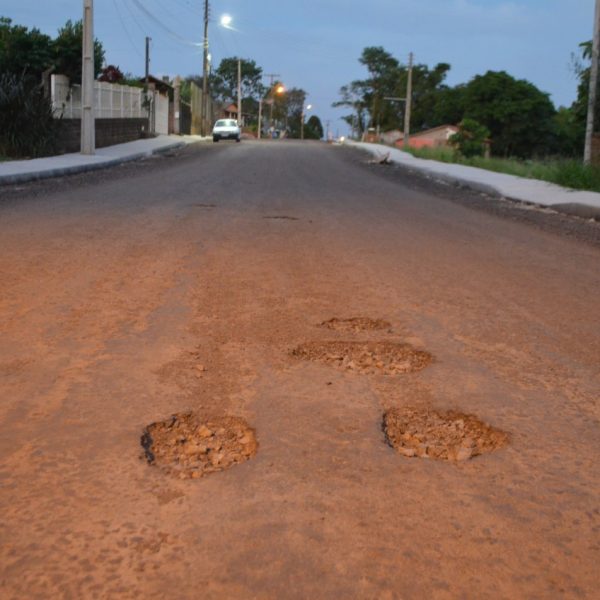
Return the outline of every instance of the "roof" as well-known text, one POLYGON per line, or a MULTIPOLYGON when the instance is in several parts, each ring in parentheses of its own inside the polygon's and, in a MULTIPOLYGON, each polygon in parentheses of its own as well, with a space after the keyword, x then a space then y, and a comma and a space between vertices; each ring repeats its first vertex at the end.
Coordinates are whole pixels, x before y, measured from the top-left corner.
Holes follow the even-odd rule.
MULTIPOLYGON (((149 83, 154 85, 158 91, 166 92, 174 89, 172 85, 160 78, 150 75, 148 78, 149 83)), ((141 77, 139 81, 142 83, 145 83, 145 77, 141 77)))
POLYGON ((411 133, 411 137, 425 136, 438 131, 449 129, 455 132, 459 131, 458 127, 454 125, 447 124, 419 132, 411 133))

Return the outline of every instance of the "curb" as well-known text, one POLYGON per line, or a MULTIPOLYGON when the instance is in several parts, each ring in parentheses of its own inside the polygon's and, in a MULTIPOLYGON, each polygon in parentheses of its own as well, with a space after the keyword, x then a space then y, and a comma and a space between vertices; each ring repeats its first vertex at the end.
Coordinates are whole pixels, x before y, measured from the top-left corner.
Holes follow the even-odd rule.
MULTIPOLYGON (((521 198, 508 196, 493 185, 471 180, 460 176, 440 173, 429 169, 425 166, 412 164, 406 164, 390 158, 391 162, 397 167, 411 171, 435 181, 445 184, 472 190, 495 198, 542 208, 564 214, 584 219, 600 221, 600 208, 593 206, 576 202, 572 203, 544 204, 521 198)), ((377 154, 374 150, 357 143, 352 143, 348 145, 368 153, 373 156, 377 154)), ((385 147, 381 147, 383 152, 385 147)))
POLYGON ((138 160, 187 146, 186 142, 172 142, 174 143, 157 148, 117 158, 111 158, 93 163, 63 167, 39 171, 9 175, 0 175, 0 186, 10 185, 42 180, 51 178, 88 172, 99 170, 138 160))

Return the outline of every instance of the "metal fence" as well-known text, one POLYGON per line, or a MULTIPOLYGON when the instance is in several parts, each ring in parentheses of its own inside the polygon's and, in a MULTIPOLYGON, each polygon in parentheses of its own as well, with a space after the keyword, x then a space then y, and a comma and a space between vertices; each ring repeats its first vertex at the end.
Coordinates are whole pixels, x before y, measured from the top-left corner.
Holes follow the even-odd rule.
MULTIPOLYGON (((94 82, 95 117, 100 119, 105 118, 144 118, 148 116, 148 112, 144 107, 144 91, 139 88, 101 82, 94 82)), ((81 118, 81 85, 70 85, 69 79, 65 76, 59 75, 51 75, 51 96, 55 118, 81 118)))

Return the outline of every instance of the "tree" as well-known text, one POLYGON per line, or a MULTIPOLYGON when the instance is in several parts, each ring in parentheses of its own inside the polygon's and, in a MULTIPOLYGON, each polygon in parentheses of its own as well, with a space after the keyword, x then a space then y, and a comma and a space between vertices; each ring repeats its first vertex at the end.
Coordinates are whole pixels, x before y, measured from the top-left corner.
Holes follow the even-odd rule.
MULTIPOLYGON (((52 44, 54 57, 55 69, 56 73, 68 76, 71 84, 81 84, 82 63, 83 24, 81 20, 74 23, 69 19, 64 26, 58 31, 58 35, 52 44)), ((96 39, 94 42, 94 79, 100 74, 104 61, 105 53, 102 44, 96 39)))
POLYGON ((290 137, 295 138, 300 138, 301 134, 301 120, 307 95, 305 91, 299 88, 290 88, 280 95, 275 95, 273 115, 275 120, 281 122, 289 132, 290 137))
MULTIPOLYGON (((224 103, 237 103, 238 95, 238 60, 241 60, 241 75, 242 109, 246 126, 258 120, 258 107, 260 98, 264 96, 266 90, 262 83, 262 68, 258 66, 254 60, 246 59, 240 59, 234 56, 222 60, 218 68, 211 76, 209 84, 212 97, 224 103)), ((189 82, 193 81, 202 87, 202 82, 190 77, 182 86, 182 98, 187 98, 190 94, 189 82)))
POLYGON ((262 79, 262 69, 252 60, 235 57, 230 57, 222 60, 219 66, 210 79, 210 86, 214 97, 226 102, 233 102, 237 101, 238 75, 238 60, 241 60, 241 72, 242 98, 253 98, 258 99, 263 92, 262 79))
POLYGON ((463 119, 459 125, 459 132, 450 137, 450 141, 464 157, 469 157, 480 156, 484 154, 485 144, 490 135, 490 131, 484 126, 472 119, 463 119))
POLYGON ((488 128, 491 134, 494 152, 502 156, 528 157, 547 154, 553 143, 553 120, 556 111, 548 95, 526 80, 517 80, 504 71, 499 72, 488 71, 485 75, 477 76, 466 85, 464 92, 464 117, 475 120, 488 128))
POLYGON ((457 124, 462 120, 465 110, 465 90, 466 86, 463 83, 454 87, 441 87, 437 95, 435 104, 432 108, 432 115, 431 119, 435 126, 447 124, 457 124))
POLYGON ((11 19, 0 16, 0 73, 11 74, 20 74, 25 73, 38 79, 43 72, 53 64, 53 58, 52 41, 50 37, 42 33, 37 29, 29 29, 23 26, 13 25, 11 19))
POLYGON ((576 157, 582 157, 584 149, 585 128, 586 124, 585 119, 582 120, 574 108, 560 107, 555 116, 553 122, 555 133, 555 153, 565 156, 576 157))
POLYGON ((399 63, 393 56, 382 47, 366 47, 358 61, 367 68, 370 77, 359 85, 363 88, 363 95, 364 101, 368 108, 371 118, 371 126, 387 128, 390 118, 395 119, 396 107, 383 98, 398 95, 399 63))
POLYGON ((342 119, 347 122, 355 133, 360 137, 366 129, 368 125, 368 107, 364 98, 364 86, 362 81, 354 81, 348 85, 343 86, 340 90, 341 99, 331 105, 335 108, 340 107, 346 107, 350 108, 352 112, 348 115, 344 115, 342 119))
MULTIPOLYGON (((368 69, 369 77, 363 80, 356 80, 340 89, 341 100, 333 104, 334 108, 344 106, 352 109, 353 114, 342 117, 359 133, 364 132, 367 127, 378 127, 383 131, 403 127, 405 104, 388 98, 405 98, 408 78, 408 66, 401 63, 382 47, 366 47, 358 61, 368 69)), ((431 69, 421 63, 413 67, 413 109, 411 117, 411 130, 415 131, 424 129, 448 122, 446 114, 436 112, 442 94, 447 93, 449 88, 444 84, 450 65, 446 63, 440 63, 431 69)), ((454 111, 452 122, 457 122, 463 117, 454 111)))
MULTIPOLYGON (((565 144, 567 154, 582 155, 584 146, 588 106, 590 75, 592 51, 592 40, 579 44, 580 56, 572 55, 572 68, 579 81, 577 91, 577 98, 570 108, 559 112, 556 117, 559 143, 565 144)), ((596 131, 600 126, 600 102, 596 104, 594 121, 596 131)))
POLYGON ((119 68, 119 67, 112 65, 108 65, 101 70, 101 74, 98 78, 99 81, 104 82, 116 84, 121 83, 125 81, 125 76, 119 68))
POLYGON ((53 109, 50 99, 44 95, 37 77, 23 73, 17 74, 8 72, 0 73, 0 155, 10 156, 14 158, 43 156, 52 152, 56 138, 56 130, 60 122, 53 118, 53 109))
MULTIPOLYGON (((462 115, 454 114, 439 114, 435 108, 442 105, 444 95, 448 100, 449 88, 443 83, 452 67, 446 63, 440 63, 429 69, 427 65, 419 64, 413 68, 413 109, 411 115, 411 131, 418 131, 449 123, 453 124, 459 122, 462 115)), ((400 96, 406 96, 406 83, 408 75, 408 69, 404 66, 400 70, 401 90, 405 90, 400 96)))
POLYGON ((319 140, 323 138, 324 134, 324 130, 321 122, 318 116, 312 115, 308 120, 306 124, 304 129, 304 133, 305 139, 312 139, 319 140))

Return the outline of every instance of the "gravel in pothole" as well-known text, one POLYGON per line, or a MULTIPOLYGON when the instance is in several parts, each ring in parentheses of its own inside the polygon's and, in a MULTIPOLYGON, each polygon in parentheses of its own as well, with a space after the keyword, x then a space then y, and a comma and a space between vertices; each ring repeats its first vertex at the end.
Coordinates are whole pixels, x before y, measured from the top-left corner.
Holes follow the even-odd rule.
POLYGON ((423 369, 432 361, 432 357, 427 351, 419 350, 408 344, 388 342, 312 342, 303 344, 291 351, 292 356, 302 359, 324 363, 338 368, 345 371, 350 371, 365 374, 377 374, 394 375, 415 372, 423 369))
POLYGON ((167 420, 153 423, 145 428, 141 440, 146 460, 152 465, 157 465, 165 471, 181 479, 199 478, 211 473, 221 471, 248 460, 256 454, 258 446, 255 432, 244 419, 237 417, 218 417, 201 419, 193 413, 175 414, 167 420))
POLYGON ((334 318, 330 319, 320 324, 321 327, 337 331, 350 332, 372 331, 379 330, 388 330, 392 327, 390 323, 381 319, 373 319, 365 317, 355 317, 346 319, 334 318))
POLYGON ((474 416, 453 411, 441 412, 426 408, 403 408, 389 410, 383 416, 383 428, 387 443, 404 456, 456 461, 465 461, 479 455, 491 452, 508 444, 508 434, 485 423, 474 416))

